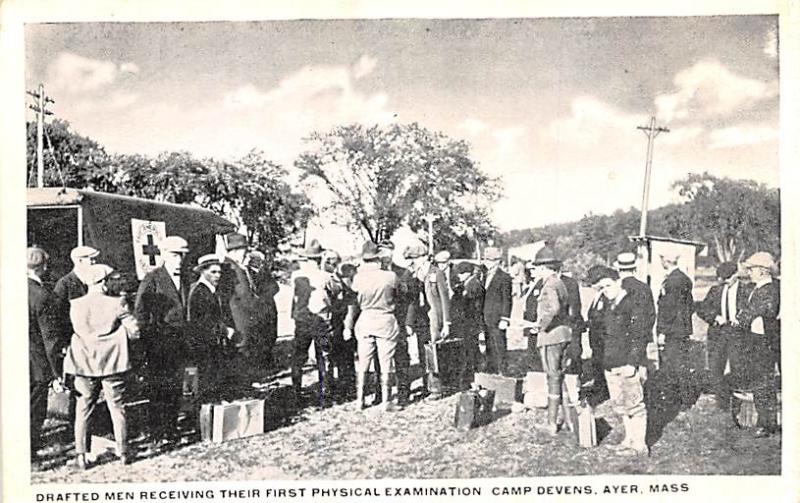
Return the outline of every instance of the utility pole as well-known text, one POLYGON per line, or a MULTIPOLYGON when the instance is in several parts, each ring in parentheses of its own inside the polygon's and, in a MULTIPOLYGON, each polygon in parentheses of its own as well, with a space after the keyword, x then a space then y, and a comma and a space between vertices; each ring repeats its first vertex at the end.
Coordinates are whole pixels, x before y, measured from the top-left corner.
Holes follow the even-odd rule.
POLYGON ((641 210, 640 230, 639 235, 644 237, 646 233, 650 182, 652 165, 653 145, 655 137, 660 133, 664 132, 669 133, 669 129, 662 127, 656 127, 656 117, 651 117, 649 126, 638 126, 637 129, 642 130, 646 135, 648 139, 645 176, 641 210))
POLYGON ((27 91, 28 94, 34 97, 37 101, 35 105, 29 105, 29 108, 37 112, 37 187, 44 187, 43 142, 43 136, 44 116, 53 114, 46 109, 48 103, 54 103, 54 100, 44 94, 44 86, 40 82, 37 92, 27 91))

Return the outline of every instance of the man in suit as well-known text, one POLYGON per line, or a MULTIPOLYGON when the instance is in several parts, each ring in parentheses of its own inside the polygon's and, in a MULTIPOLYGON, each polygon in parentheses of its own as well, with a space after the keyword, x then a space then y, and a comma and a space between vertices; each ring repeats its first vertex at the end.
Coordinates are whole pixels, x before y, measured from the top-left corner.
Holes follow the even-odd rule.
POLYGON ((188 297, 187 322, 189 329, 187 339, 190 360, 197 365, 200 384, 200 395, 201 403, 207 403, 218 398, 219 376, 225 365, 223 357, 223 349, 228 339, 233 333, 234 329, 225 323, 223 315, 222 304, 218 289, 223 273, 222 266, 218 257, 214 254, 201 256, 193 272, 199 273, 199 279, 191 285, 188 297))
POLYGON ((465 261, 454 266, 453 271, 456 276, 461 287, 457 291, 452 301, 453 320, 455 333, 464 340, 463 346, 462 387, 468 388, 474 377, 474 374, 478 368, 480 359, 479 334, 485 332, 483 317, 484 288, 476 274, 474 265, 465 261))
POLYGON ((569 356, 565 353, 572 339, 569 308, 569 295, 565 286, 559 275, 560 261, 555 255, 552 249, 546 246, 538 251, 533 262, 534 268, 533 273, 535 278, 543 283, 537 301, 536 325, 528 330, 537 336, 537 345, 544 370, 547 376, 548 398, 548 416, 546 430, 551 436, 558 432, 558 412, 561 403, 563 376, 566 369, 569 365, 569 356))
POLYGON ((661 262, 666 274, 662 283, 658 300, 656 325, 659 346, 663 347, 661 354, 662 370, 671 389, 677 392, 682 411, 690 408, 695 397, 689 369, 689 338, 693 331, 691 318, 694 308, 692 293, 692 283, 688 276, 678 268, 678 255, 670 251, 661 255, 661 262))
POLYGON ((707 343, 709 362, 709 380, 719 408, 728 411, 731 391, 724 381, 723 376, 726 364, 729 363, 731 378, 735 381, 741 379, 746 355, 741 345, 744 338, 737 321, 738 308, 746 304, 751 288, 739 280, 737 273, 737 265, 733 262, 723 262, 717 268, 716 273, 720 283, 711 287, 704 300, 698 303, 696 309, 698 316, 708 324, 707 343))
POLYGON ((451 256, 450 252, 446 250, 443 250, 435 254, 434 261, 439 268, 444 272, 447 285, 448 285, 448 292, 451 298, 453 297, 456 290, 460 288, 460 284, 457 275, 453 273, 453 266, 451 262, 451 256))
MULTIPOLYGON (((415 262, 420 257, 427 256, 427 248, 421 242, 405 247, 403 257, 408 264, 406 271, 401 279, 401 289, 405 289, 407 302, 405 321, 401 326, 402 331, 404 326, 406 334, 417 334, 417 347, 419 358, 419 362, 422 372, 422 393, 427 394, 429 387, 428 376, 425 366, 425 345, 430 337, 430 322, 427 314, 430 308, 424 293, 423 283, 416 275, 415 262)), ((405 365, 401 361, 398 365, 405 365)))
POLYGON ((70 257, 74 266, 72 270, 58 280, 54 286, 53 293, 60 324, 62 328, 62 335, 66 346, 72 335, 72 327, 69 315, 70 301, 86 295, 88 291, 88 272, 91 266, 97 262, 99 251, 89 246, 79 246, 71 250, 70 257))
POLYGON ((253 281, 255 294, 257 298, 257 309, 263 312, 263 331, 257 339, 254 357, 257 361, 256 365, 261 368, 270 368, 274 367, 273 351, 278 335, 278 315, 276 302, 274 297, 280 290, 280 286, 273 276, 271 264, 272 261, 268 259, 268 255, 255 249, 247 255, 246 266, 250 277, 253 281))
POLYGON ((755 432, 755 437, 765 437, 780 431, 777 424, 776 367, 780 362, 780 284, 772 275, 778 270, 774 258, 767 252, 757 252, 748 258, 744 263, 754 287, 743 306, 739 308, 736 318, 747 340, 748 366, 752 369, 748 373, 752 378, 754 404, 758 413, 758 426, 755 432))
POLYGON ((483 312, 484 323, 486 328, 485 336, 487 352, 487 371, 491 373, 506 374, 506 330, 509 326, 508 322, 501 319, 510 317, 512 305, 512 279, 500 266, 502 255, 501 251, 495 247, 486 247, 484 258, 487 269, 484 285, 485 289, 483 312))
POLYGON ((159 247, 164 263, 146 274, 139 286, 135 302, 134 313, 146 346, 151 392, 151 416, 153 443, 168 443, 178 438, 177 423, 182 386, 182 365, 186 347, 186 313, 185 302, 187 295, 186 281, 182 269, 183 258, 188 251, 188 243, 180 236, 168 236, 160 242, 159 247))
POLYGON ((41 429, 46 416, 48 392, 51 385, 58 391, 62 391, 61 374, 61 351, 64 346, 64 342, 61 336, 56 301, 52 294, 43 283, 42 278, 46 271, 49 258, 47 253, 41 248, 35 246, 27 249, 28 302, 29 314, 29 379, 30 401, 30 444, 32 460, 36 458, 36 453, 41 445, 41 429))
MULTIPOLYGON (((450 296, 445 274, 441 269, 431 262, 422 244, 407 249, 405 255, 413 260, 413 269, 416 278, 419 282, 422 296, 419 311, 413 311, 419 315, 427 314, 429 333, 424 335, 432 345, 448 337, 451 329, 450 296)), ((441 398, 443 391, 441 382, 431 369, 427 369, 427 385, 432 401, 441 398)), ((422 338, 422 334, 418 332, 418 339, 422 338)), ((420 358, 425 354, 423 348, 420 358)))

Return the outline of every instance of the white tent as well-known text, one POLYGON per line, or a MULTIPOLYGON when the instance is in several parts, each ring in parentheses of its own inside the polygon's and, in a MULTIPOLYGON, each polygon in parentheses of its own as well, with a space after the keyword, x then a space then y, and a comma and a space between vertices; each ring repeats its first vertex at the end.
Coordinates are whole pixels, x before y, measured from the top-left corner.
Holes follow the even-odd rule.
POLYGON ((525 244, 508 249, 508 261, 510 264, 513 256, 526 262, 534 260, 535 257, 539 250, 545 247, 546 241, 543 240, 525 244))

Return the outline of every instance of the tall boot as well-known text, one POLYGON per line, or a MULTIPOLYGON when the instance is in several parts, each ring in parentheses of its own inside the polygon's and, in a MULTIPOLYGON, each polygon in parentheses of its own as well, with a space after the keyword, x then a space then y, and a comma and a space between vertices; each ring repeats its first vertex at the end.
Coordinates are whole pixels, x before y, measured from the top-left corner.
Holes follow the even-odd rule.
POLYGON ((407 404, 409 400, 410 394, 410 386, 408 373, 408 369, 400 369, 398 368, 395 375, 396 376, 398 393, 398 404, 402 406, 407 404))
POLYGON ((630 437, 629 447, 635 455, 647 455, 649 452, 646 442, 647 420, 647 413, 643 411, 643 413, 635 415, 629 418, 628 425, 629 432, 626 436, 630 437))
POLYGON ((356 407, 359 411, 365 408, 365 402, 364 398, 365 388, 365 372, 356 372, 356 407))
POLYGON ((548 396, 548 405, 547 412, 548 414, 546 430, 550 435, 556 435, 558 431, 558 414, 562 398, 558 397, 548 396))
POLYGON ((384 398, 383 405, 383 410, 389 412, 397 410, 396 405, 392 401, 392 393, 391 374, 387 373, 382 373, 380 378, 381 382, 381 392, 384 398))

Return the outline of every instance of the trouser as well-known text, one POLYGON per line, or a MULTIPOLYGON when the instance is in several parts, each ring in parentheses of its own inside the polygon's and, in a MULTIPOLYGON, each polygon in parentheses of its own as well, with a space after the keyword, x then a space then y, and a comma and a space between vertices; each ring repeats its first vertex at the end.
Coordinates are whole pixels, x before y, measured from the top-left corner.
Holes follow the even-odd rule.
POLYGON ((689 347, 690 341, 686 338, 668 338, 660 355, 661 361, 660 371, 664 373, 665 379, 669 388, 677 394, 677 401, 684 406, 690 406, 694 398, 694 385, 691 374, 689 370, 689 347))
POLYGON ((775 367, 777 360, 777 354, 766 342, 763 335, 748 334, 749 342, 748 360, 751 371, 747 373, 753 377, 750 384, 753 393, 754 405, 758 414, 758 426, 769 429, 777 428, 777 384, 775 374, 775 367))
POLYGON ((34 455, 41 445, 41 432, 44 420, 46 419, 48 394, 50 386, 50 381, 35 381, 31 380, 29 385, 30 395, 30 439, 31 455, 34 455))
POLYGON ((183 372, 182 367, 172 365, 176 362, 159 362, 150 364, 150 386, 151 390, 149 415, 152 427, 152 434, 154 438, 159 439, 168 438, 177 434, 177 422, 180 409, 180 401, 182 396, 183 372))
POLYGON ((730 398, 731 391, 724 379, 724 373, 727 362, 730 367, 730 376, 741 376, 742 372, 744 354, 742 352, 741 343, 742 333, 731 326, 724 326, 710 332, 707 340, 709 373, 709 383, 712 391, 720 403, 727 404, 730 398))
POLYGON ((410 372, 410 358, 408 342, 408 338, 405 331, 405 327, 401 326, 400 333, 398 336, 395 351, 395 365, 398 390, 398 396, 401 401, 408 399, 410 392, 411 379, 410 372))
POLYGON ((504 375, 506 372, 506 332, 496 327, 488 327, 486 334, 487 372, 504 375))
POLYGON ((478 334, 465 334, 463 338, 463 358, 461 382, 463 388, 468 388, 474 379, 474 375, 478 368, 480 359, 480 351, 478 338, 478 334))
POLYGON ((605 370, 605 375, 613 410, 622 418, 625 430, 624 444, 635 449, 646 449, 647 412, 644 400, 644 392, 642 379, 637 367, 631 375, 626 375, 622 366, 605 370))
POLYGON ((302 368, 306 361, 309 348, 313 341, 317 363, 318 379, 320 387, 319 398, 321 406, 333 399, 333 361, 331 357, 333 345, 333 332, 330 322, 320 317, 313 320, 296 320, 292 362, 292 383, 295 391, 299 392, 302 387, 302 368))
POLYGON ((544 371, 547 377, 548 396, 552 398, 560 398, 562 394, 562 386, 565 369, 566 351, 569 342, 563 342, 540 347, 539 352, 544 371))
POLYGON ((355 381, 355 362, 356 342, 354 338, 345 341, 341 330, 334 330, 331 359, 337 372, 338 382, 337 387, 341 388, 342 392, 346 393, 353 389, 355 381))
POLYGON ((98 400, 101 386, 111 418, 118 455, 124 455, 127 451, 127 433, 124 400, 126 385, 124 374, 116 374, 111 376, 95 377, 75 376, 75 389, 77 396, 75 424, 74 430, 75 438, 75 448, 76 454, 86 454, 90 432, 89 427, 90 421, 98 400))

